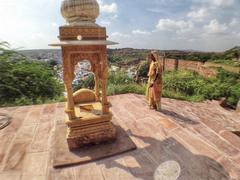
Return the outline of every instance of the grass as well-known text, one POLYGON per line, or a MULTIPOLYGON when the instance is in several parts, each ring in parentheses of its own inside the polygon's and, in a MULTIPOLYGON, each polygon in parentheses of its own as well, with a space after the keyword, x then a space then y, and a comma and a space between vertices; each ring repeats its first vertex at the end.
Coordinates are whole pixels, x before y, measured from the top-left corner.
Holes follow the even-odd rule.
POLYGON ((240 67, 240 61, 236 60, 232 60, 218 59, 220 60, 215 60, 211 62, 224 65, 227 65, 233 67, 240 67))
POLYGON ((218 100, 222 98, 226 98, 228 104, 235 107, 240 98, 240 78, 238 74, 228 72, 222 69, 220 69, 218 74, 216 78, 206 78, 202 76, 195 72, 187 71, 179 71, 169 72, 165 73, 164 78, 164 96, 167 97, 177 99, 197 102, 209 99, 210 100, 214 100, 212 99, 218 100))
MULTIPOLYGON (((181 71, 165 72, 164 77, 164 84, 163 97, 195 102, 200 102, 209 99, 219 99, 223 97, 227 99, 228 104, 235 106, 240 98, 240 78, 238 74, 226 72, 226 71, 222 69, 216 78, 206 78, 202 76, 195 72, 187 71, 181 71)), ((128 77, 127 73, 120 71, 115 72, 110 72, 110 75, 108 83, 107 94, 110 95, 114 95, 130 93, 145 95, 146 85, 137 84, 133 78, 128 77)), ((60 102, 65 101, 65 97, 61 96, 52 99, 48 99, 38 98, 38 100, 34 102, 32 100, 23 97, 18 99, 13 103, 7 102, 1 103, 5 106, 26 105, 49 103, 60 102)), ((90 79, 85 82, 80 84, 79 88, 83 88, 88 87, 93 84, 93 79, 91 76, 90 79)))
POLYGON ((141 95, 145 94, 146 88, 146 86, 137 84, 136 83, 133 83, 129 84, 109 84, 108 86, 108 90, 107 94, 109 95, 113 95, 124 94, 130 93, 143 94, 141 95))
POLYGON ((164 90, 163 93, 163 97, 174 99, 182 100, 185 101, 196 102, 200 102, 204 101, 204 97, 200 95, 194 95, 190 96, 183 93, 179 92, 164 90))
POLYGON ((204 66, 210 68, 218 68, 220 67, 227 71, 235 73, 240 73, 240 63, 236 64, 233 63, 233 61, 229 62, 229 64, 225 62, 226 63, 222 63, 222 61, 215 61, 213 62, 206 62, 204 66))
POLYGON ((118 71, 116 72, 110 72, 110 77, 109 77, 107 93, 109 95, 124 94, 129 93, 144 94, 145 92, 146 86, 144 85, 140 85, 135 82, 134 79, 129 77, 124 71, 118 71))
POLYGON ((59 96, 52 98, 42 98, 40 97, 36 99, 38 100, 33 101, 32 99, 25 97, 18 98, 13 101, 4 101, 0 102, 1 107, 9 107, 20 106, 31 105, 48 104, 60 102, 65 102, 66 100, 64 96, 62 95, 63 96, 59 96))
MULTIPOLYGON (((200 75, 196 72, 188 71, 181 71, 165 72, 163 79, 164 79, 164 83, 163 96, 165 97, 182 100, 188 101, 199 102, 209 99, 219 99, 223 97, 227 97, 227 101, 230 105, 235 106, 240 98, 240 79, 239 75, 234 73, 230 73, 222 69, 220 69, 217 78, 207 78, 200 75)), ((110 77, 109 77, 107 93, 109 95, 116 95, 120 94, 133 93, 145 95, 146 89, 146 85, 137 84, 133 78, 128 77, 127 73, 123 71, 117 71, 115 72, 110 72, 110 77)), ((87 87, 89 83, 92 84, 93 78, 92 80, 82 84, 87 87)), ((83 86, 79 88, 84 88, 83 86)))

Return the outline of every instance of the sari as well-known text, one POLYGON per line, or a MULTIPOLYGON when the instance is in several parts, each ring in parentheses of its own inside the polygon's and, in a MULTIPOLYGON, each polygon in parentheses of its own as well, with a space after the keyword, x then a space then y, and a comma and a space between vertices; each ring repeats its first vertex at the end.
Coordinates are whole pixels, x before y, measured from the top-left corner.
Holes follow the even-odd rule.
POLYGON ((151 62, 148 74, 149 80, 148 78, 148 83, 146 93, 147 100, 150 107, 155 107, 159 110, 161 109, 161 105, 162 89, 162 69, 158 54, 156 53, 152 53, 154 56, 156 60, 155 62, 153 61, 151 62))

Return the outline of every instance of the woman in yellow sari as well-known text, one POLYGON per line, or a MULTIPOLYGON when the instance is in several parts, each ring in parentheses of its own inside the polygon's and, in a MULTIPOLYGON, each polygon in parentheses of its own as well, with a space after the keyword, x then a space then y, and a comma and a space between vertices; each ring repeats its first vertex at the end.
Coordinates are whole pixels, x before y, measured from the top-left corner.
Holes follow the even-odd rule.
POLYGON ((147 88, 146 95, 149 105, 150 109, 156 108, 155 109, 158 111, 162 110, 161 109, 161 101, 163 84, 162 77, 162 68, 159 55, 158 54, 156 51, 152 51, 149 55, 148 58, 151 62, 148 75, 149 79, 148 78, 148 83, 147 88))

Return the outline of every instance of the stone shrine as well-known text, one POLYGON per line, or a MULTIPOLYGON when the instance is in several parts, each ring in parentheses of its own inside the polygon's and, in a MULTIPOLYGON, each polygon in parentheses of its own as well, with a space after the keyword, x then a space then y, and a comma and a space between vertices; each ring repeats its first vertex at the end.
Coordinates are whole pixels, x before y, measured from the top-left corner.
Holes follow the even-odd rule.
POLYGON ((67 101, 65 110, 66 114, 67 138, 69 149, 72 150, 91 144, 97 144, 116 139, 116 130, 111 121, 112 117, 112 114, 109 109, 110 105, 107 98, 108 65, 107 54, 107 45, 117 44, 107 40, 106 29, 105 27, 101 27, 95 23, 96 19, 99 15, 99 6, 96 0, 63 0, 61 8, 61 12, 67 23, 67 25, 62 26, 58 29, 60 30, 59 43, 51 44, 51 46, 61 46, 62 51, 64 82, 67 94, 67 101), (75 92, 73 90, 72 83, 75 77, 74 69, 76 65, 84 60, 88 60, 91 64, 91 70, 94 74, 95 84, 94 90, 86 89, 81 89, 75 92))

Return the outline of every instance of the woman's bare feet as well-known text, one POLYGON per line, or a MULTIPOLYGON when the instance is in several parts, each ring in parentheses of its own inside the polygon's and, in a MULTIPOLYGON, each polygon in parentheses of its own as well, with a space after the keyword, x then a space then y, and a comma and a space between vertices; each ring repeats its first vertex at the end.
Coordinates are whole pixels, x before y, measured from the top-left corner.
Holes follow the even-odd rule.
POLYGON ((157 106, 156 111, 159 111, 160 113, 161 109, 161 104, 159 103, 157 103, 157 106))
POLYGON ((153 106, 149 106, 150 111, 151 110, 155 108, 153 106))

